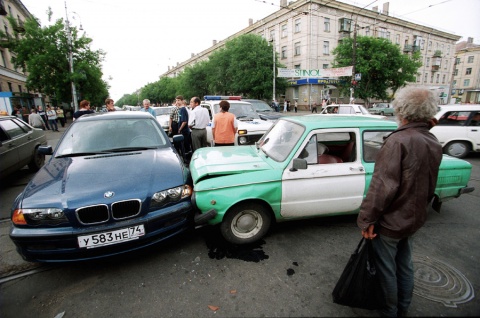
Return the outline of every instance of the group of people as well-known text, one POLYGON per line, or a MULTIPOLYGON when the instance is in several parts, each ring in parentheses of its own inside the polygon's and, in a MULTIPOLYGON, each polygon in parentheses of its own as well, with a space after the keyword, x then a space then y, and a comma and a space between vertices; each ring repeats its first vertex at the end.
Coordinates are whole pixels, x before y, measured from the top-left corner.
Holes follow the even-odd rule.
POLYGON ((26 119, 17 106, 11 114, 22 119, 30 124, 31 126, 45 130, 59 131, 57 122, 60 121, 61 126, 64 127, 67 119, 64 112, 63 107, 52 107, 49 105, 47 105, 46 112, 41 105, 34 108, 32 108, 30 113, 26 119))
MULTIPOLYGON (((291 111, 290 110, 290 100, 286 99, 285 100, 283 104, 283 112, 291 111)), ((279 112, 280 108, 279 103, 274 99, 273 98, 271 107, 277 112, 279 112)), ((294 112, 297 113, 297 110, 298 104, 296 99, 294 102, 294 112)))

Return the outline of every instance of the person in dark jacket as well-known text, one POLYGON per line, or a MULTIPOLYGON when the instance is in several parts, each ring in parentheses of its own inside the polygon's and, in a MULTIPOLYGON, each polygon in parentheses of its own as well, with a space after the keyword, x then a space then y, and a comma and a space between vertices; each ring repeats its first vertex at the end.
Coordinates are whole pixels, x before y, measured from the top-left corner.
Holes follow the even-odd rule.
POLYGON ((418 88, 404 88, 397 96, 393 104, 400 127, 387 137, 376 159, 374 173, 366 196, 361 206, 357 221, 364 238, 372 240, 377 259, 377 266, 386 304, 385 308, 381 311, 382 316, 390 317, 405 316, 412 299, 414 280, 412 257, 412 235, 423 226, 427 218, 428 205, 433 198, 440 164, 442 157, 442 147, 433 134, 428 131, 437 122, 433 118, 437 110, 436 98, 430 90, 418 88))

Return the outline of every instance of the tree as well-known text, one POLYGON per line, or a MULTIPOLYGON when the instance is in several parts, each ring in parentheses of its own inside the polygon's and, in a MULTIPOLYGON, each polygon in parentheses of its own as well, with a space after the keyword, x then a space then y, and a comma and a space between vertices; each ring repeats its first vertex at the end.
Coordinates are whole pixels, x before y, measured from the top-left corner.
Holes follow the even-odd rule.
MULTIPOLYGON (((102 80, 102 71, 100 63, 103 61, 105 53, 100 50, 94 51, 90 49, 91 39, 83 35, 79 37, 78 30, 74 27, 70 27, 72 42, 69 46, 69 38, 63 20, 59 19, 51 26, 41 27, 35 19, 31 18, 25 21, 24 26, 25 31, 20 34, 15 31, 14 38, 0 32, 0 38, 9 38, 4 46, 8 47, 14 54, 12 61, 16 67, 21 68, 27 72, 27 78, 26 85, 29 90, 39 91, 53 97, 58 101, 67 102, 72 102, 71 81, 75 83, 81 98, 90 100, 93 105, 101 105, 108 96, 108 84, 102 80), (71 46, 73 57, 74 73, 70 73, 70 66, 68 58, 69 48, 71 46)), ((15 19, 9 19, 13 30, 17 30, 15 19)))
MULTIPOLYGON (((357 82, 355 89, 355 96, 367 101, 371 98, 383 100, 389 100, 399 88, 403 87, 409 82, 414 82, 418 68, 422 65, 420 61, 420 54, 416 52, 410 56, 401 52, 399 47, 386 39, 366 36, 358 36, 356 40, 355 73, 361 73, 361 80, 357 82), (391 90, 391 95, 387 92, 391 90)), ((353 65, 353 39, 346 38, 334 49, 333 54, 335 54, 334 67, 343 67, 353 65)), ((348 92, 351 85, 351 77, 343 77, 344 83, 341 88, 344 93, 348 92)))

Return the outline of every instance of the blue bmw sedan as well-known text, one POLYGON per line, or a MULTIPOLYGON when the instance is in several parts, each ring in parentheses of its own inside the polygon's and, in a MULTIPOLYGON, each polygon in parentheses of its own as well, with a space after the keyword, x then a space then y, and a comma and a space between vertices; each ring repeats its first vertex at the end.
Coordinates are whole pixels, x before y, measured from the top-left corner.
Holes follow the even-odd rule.
MULTIPOLYGON (((83 116, 76 120, 63 135, 54 152, 51 146, 40 147, 39 151, 51 157, 16 199, 13 205, 11 215, 12 225, 10 236, 24 260, 43 262, 60 262, 93 259, 124 253, 154 244, 181 233, 190 227, 193 219, 191 202, 192 184, 188 168, 159 124, 148 112, 110 112, 83 116)), ((181 142, 183 136, 174 136, 174 142, 181 142)))

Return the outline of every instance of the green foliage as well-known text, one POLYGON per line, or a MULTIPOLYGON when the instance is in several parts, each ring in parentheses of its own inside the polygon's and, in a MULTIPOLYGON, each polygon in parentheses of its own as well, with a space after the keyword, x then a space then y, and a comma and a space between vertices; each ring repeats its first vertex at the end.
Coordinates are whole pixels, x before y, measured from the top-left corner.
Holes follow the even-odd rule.
MULTIPOLYGON (((266 40, 256 35, 248 34, 236 38, 226 43, 224 47, 212 53, 207 61, 201 61, 191 66, 186 67, 184 71, 176 78, 165 77, 156 82, 148 84, 141 89, 140 95, 142 99, 147 98, 153 102, 164 103, 171 103, 177 95, 182 95, 186 98, 197 96, 201 98, 205 95, 240 95, 251 98, 268 100, 272 98, 273 88, 273 55, 272 48, 266 40)), ((284 92, 287 86, 287 81, 283 78, 276 78, 276 92, 284 92)), ((276 61, 277 68, 283 66, 276 61)))
MULTIPOLYGON (((12 60, 16 68, 21 68, 27 72, 27 80, 26 84, 28 89, 44 93, 62 102, 70 103, 72 99, 71 88, 71 81, 75 82, 79 99, 89 99, 93 105, 101 105, 108 96, 108 84, 102 80, 102 72, 100 63, 103 61, 105 53, 100 50, 94 52, 90 48, 91 39, 83 35, 79 36, 78 31, 75 27, 71 27, 72 41, 71 45, 73 56, 74 74, 71 73, 68 59, 69 53, 69 45, 68 34, 62 19, 57 20, 54 24, 42 28, 36 20, 31 18, 24 22, 24 32, 15 34, 15 38, 10 38, 6 46, 15 54, 12 60)), ((15 19, 10 19, 10 23, 15 31, 15 19)))
MULTIPOLYGON (((409 82, 414 82, 417 71, 421 65, 420 56, 418 52, 410 56, 402 53, 398 46, 385 39, 365 36, 357 36, 355 73, 361 73, 361 79, 356 87, 354 92, 355 96, 367 101, 371 98, 383 100, 387 100, 400 88, 404 86, 409 82), (392 90, 393 94, 389 95, 388 90, 392 90)), ((332 51, 335 55, 334 67, 341 67, 353 65, 353 39, 347 38, 332 51)), ((344 83, 341 87, 343 93, 347 93, 351 85, 351 77, 343 77, 344 83)))

